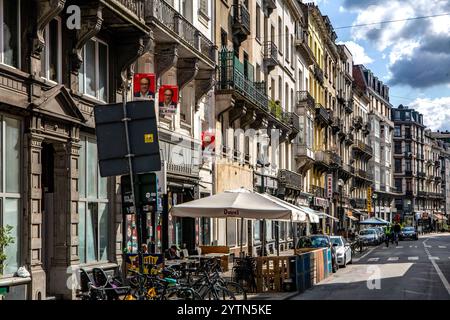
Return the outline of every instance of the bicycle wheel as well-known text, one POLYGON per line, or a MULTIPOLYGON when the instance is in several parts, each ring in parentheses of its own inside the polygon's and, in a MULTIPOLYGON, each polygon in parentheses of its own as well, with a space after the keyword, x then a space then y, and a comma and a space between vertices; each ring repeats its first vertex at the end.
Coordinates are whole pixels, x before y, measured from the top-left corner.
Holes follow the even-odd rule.
POLYGON ((202 298, 194 289, 186 287, 181 287, 183 288, 168 288, 166 294, 163 299, 164 300, 202 300, 202 298))
POLYGON ((218 298, 218 300, 236 300, 236 297, 233 292, 226 287, 224 286, 219 285, 215 285, 215 288, 214 288, 218 298))
POLYGON ((247 294, 244 288, 238 283, 230 281, 226 281, 224 287, 225 287, 233 293, 237 300, 247 300, 247 294))

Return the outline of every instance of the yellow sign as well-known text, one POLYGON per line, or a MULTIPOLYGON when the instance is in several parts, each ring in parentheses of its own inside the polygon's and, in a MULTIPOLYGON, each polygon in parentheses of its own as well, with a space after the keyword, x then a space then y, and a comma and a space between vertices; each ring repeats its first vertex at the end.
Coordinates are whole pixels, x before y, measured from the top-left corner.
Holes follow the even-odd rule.
POLYGON ((372 195, 372 191, 371 187, 368 187, 367 192, 367 209, 369 216, 370 217, 372 209, 371 206, 372 195))
POLYGON ((154 141, 154 135, 152 134, 144 134, 144 142, 147 143, 153 143, 154 141))

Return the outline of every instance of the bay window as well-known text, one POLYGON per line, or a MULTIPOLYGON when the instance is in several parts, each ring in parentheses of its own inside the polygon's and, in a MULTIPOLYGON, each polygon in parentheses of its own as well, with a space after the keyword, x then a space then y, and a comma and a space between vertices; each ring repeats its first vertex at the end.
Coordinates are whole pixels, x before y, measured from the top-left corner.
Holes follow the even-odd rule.
POLYGON ((44 31, 45 46, 43 51, 41 55, 41 76, 46 79, 56 82, 61 82, 61 63, 62 59, 61 50, 61 20, 58 18, 52 20, 46 27, 44 31))
POLYGON ((6 260, 0 268, 3 274, 8 275, 14 274, 17 270, 19 266, 20 248, 20 214, 21 198, 20 187, 21 163, 21 124, 20 120, 8 117, 0 116, 0 210, 0 227, 12 226, 10 236, 14 238, 14 243, 10 244, 3 249, 6 256, 6 260))
POLYGON ((81 145, 79 163, 79 201, 78 206, 79 222, 78 229, 80 262, 85 263, 108 260, 108 248, 109 234, 108 229, 109 223, 107 190, 107 178, 100 177, 97 159, 97 149, 95 140, 87 137, 82 137, 80 143, 81 145))
POLYGON ((17 68, 20 68, 20 0, 0 0, 0 62, 7 65, 17 68))
POLYGON ((97 39, 93 39, 88 41, 84 47, 82 52, 83 62, 79 72, 79 91, 82 93, 102 101, 107 102, 108 98, 108 68, 109 70, 108 48, 107 44, 97 39))

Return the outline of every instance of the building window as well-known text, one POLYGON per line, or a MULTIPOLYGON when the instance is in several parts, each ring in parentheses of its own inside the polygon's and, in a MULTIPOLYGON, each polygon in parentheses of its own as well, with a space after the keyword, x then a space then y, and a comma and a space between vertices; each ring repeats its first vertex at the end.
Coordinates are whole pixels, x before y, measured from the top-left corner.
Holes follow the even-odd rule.
POLYGON ((52 20, 46 27, 44 31, 45 47, 41 54, 41 76, 46 79, 56 82, 61 82, 61 61, 62 57, 61 52, 61 20, 58 18, 52 20))
POLYGON ((401 169, 402 164, 402 160, 400 159, 395 159, 395 172, 398 173, 402 172, 402 167, 401 169))
POLYGON ((397 137, 401 137, 401 126, 395 126, 394 129, 394 136, 397 137))
POLYGON ((14 239, 13 243, 4 248, 4 252, 6 259, 0 269, 3 269, 0 274, 11 275, 15 273, 19 267, 21 239, 20 226, 20 219, 21 195, 20 191, 21 163, 21 124, 20 120, 12 118, 0 116, 0 150, 1 154, 0 161, 1 168, 0 173, 0 227, 12 226, 11 235, 14 239))
POLYGON ((200 0, 199 3, 199 12, 206 17, 210 16, 209 15, 208 5, 208 1, 206 0, 200 0))
POLYGON ((280 53, 282 54, 282 44, 283 46, 282 39, 283 30, 282 25, 282 21, 280 17, 278 19, 278 48, 280 53))
POLYGON ((87 95, 95 98, 99 100, 107 102, 108 92, 108 72, 109 67, 108 62, 108 45, 95 38, 94 40, 89 40, 83 49, 82 53, 83 59, 83 63, 80 69, 79 76, 79 86, 80 92, 87 95))
POLYGON ((260 40, 261 38, 261 10, 259 5, 256 5, 256 39, 260 40))
POLYGON ((402 143, 400 142, 395 142, 395 154, 401 154, 402 152, 402 143))
POLYGON ((407 191, 411 192, 412 190, 412 184, 411 180, 407 179, 409 180, 406 180, 406 191, 407 191))
POLYGON ((411 143, 405 143, 405 152, 412 152, 411 149, 412 151, 411 147, 411 143))
POLYGON ((285 27, 285 48, 286 60, 288 60, 290 56, 289 51, 289 32, 288 27, 285 27))
POLYGON ((405 159, 405 170, 408 171, 412 171, 411 160, 407 159, 406 161, 405 159))
POLYGON ((82 137, 80 142, 81 146, 79 161, 79 200, 78 205, 79 223, 78 227, 79 247, 79 255, 81 263, 88 263, 98 261, 108 261, 109 222, 107 190, 107 179, 100 177, 98 168, 97 149, 95 140, 87 137, 82 137))
POLYGON ((409 127, 405 127, 405 138, 411 137, 411 128, 409 127))
POLYGON ((17 68, 20 68, 20 33, 20 0, 0 0, 0 50, 1 48, 0 57, 0 62, 7 65, 17 68))

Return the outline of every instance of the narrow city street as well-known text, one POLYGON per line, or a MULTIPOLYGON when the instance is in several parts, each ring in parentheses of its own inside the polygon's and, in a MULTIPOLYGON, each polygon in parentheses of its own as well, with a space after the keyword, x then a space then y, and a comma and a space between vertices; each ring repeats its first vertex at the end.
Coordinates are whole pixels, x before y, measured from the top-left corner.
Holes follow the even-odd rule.
POLYGON ((390 244, 388 248, 383 244, 369 250, 359 258, 354 259, 353 263, 344 268, 340 268, 338 272, 321 282, 311 289, 292 298, 296 300, 350 299, 357 300, 387 299, 404 300, 450 300, 450 233, 420 236, 418 241, 408 240, 399 242, 398 246, 390 244))

